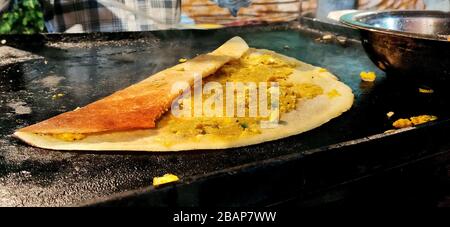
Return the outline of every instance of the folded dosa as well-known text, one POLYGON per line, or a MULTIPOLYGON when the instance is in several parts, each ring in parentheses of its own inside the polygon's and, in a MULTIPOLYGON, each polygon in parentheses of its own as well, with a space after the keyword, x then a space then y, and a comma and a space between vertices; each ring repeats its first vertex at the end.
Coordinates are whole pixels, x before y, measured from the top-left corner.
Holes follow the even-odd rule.
POLYGON ((117 92, 109 96, 76 110, 64 113, 30 126, 20 129, 19 132, 40 133, 46 134, 67 133, 97 133, 102 132, 154 128, 156 124, 156 120, 160 118, 162 114, 170 108, 171 103, 180 93, 171 91, 173 83, 183 81, 192 85, 194 79, 193 75, 196 74, 206 77, 212 74, 223 65, 231 60, 240 58, 248 49, 246 42, 241 37, 234 37, 212 52, 204 55, 200 55, 186 62, 167 69, 157 73, 138 83, 117 92))
MULTIPOLYGON (((141 151, 173 151, 207 149, 221 149, 251 145, 287 137, 316 128, 347 111, 352 105, 354 97, 351 89, 326 70, 268 50, 256 49, 249 49, 243 40, 239 38, 233 38, 211 54, 188 61, 185 65, 191 66, 191 71, 195 70, 205 77, 215 73, 220 67, 224 67, 244 55, 271 56, 281 59, 294 66, 291 73, 287 77, 285 81, 294 84, 289 86, 304 85, 311 85, 320 88, 320 92, 310 97, 299 98, 295 108, 281 115, 279 126, 274 128, 260 128, 257 133, 244 133, 237 135, 200 134, 195 136, 181 135, 173 132, 173 127, 179 124, 184 127, 179 120, 170 121, 170 112, 163 114, 170 107, 170 103, 181 94, 169 94, 170 86, 164 87, 168 83, 180 80, 183 76, 178 74, 174 75, 167 70, 176 70, 179 65, 163 71, 139 83, 76 111, 69 117, 62 115, 64 120, 46 120, 50 123, 40 123, 17 131, 14 135, 24 141, 34 146, 50 149, 61 150, 118 150, 141 151), (91 133, 87 137, 80 140, 66 141, 53 137, 51 133, 91 133), (115 122, 113 127, 110 122, 102 120, 102 124, 88 119, 88 116, 97 118, 108 117, 112 113, 115 122), (134 103, 127 107, 130 111, 121 115, 122 102, 134 103), (110 112, 108 103, 115 103, 115 112, 110 112), (58 127, 61 122, 67 123, 71 126, 58 127), (129 113, 139 113, 130 118, 129 113), (80 115, 76 112, 87 109, 80 115), (99 106, 94 108, 90 106, 95 104, 99 106), (91 126, 86 122, 90 122, 96 126, 91 126), (149 88, 158 90, 154 92, 149 88), (100 110, 95 108, 107 108, 100 110), (151 123, 147 122, 151 118, 151 123)), ((186 80, 192 85, 192 75, 186 75, 186 80)), ((214 82, 215 75, 206 79, 214 82)), ((267 67, 272 67, 270 62, 267 67)))

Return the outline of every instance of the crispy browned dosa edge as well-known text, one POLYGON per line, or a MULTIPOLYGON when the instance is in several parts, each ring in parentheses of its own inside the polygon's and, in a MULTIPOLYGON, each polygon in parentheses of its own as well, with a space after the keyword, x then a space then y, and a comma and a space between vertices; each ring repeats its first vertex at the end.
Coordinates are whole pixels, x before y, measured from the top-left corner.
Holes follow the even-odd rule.
MULTIPOLYGON (((228 137, 218 134, 204 134, 193 136, 187 136, 179 135, 171 130, 168 123, 158 122, 158 127, 152 129, 120 131, 92 134, 80 140, 66 141, 53 136, 26 132, 15 132, 14 135, 30 145, 42 148, 55 150, 116 151, 136 151, 169 152, 186 150, 215 149, 223 149, 246 146, 275 140, 299 134, 320 126, 350 109, 354 100, 354 96, 350 87, 341 82, 332 74, 326 70, 302 62, 293 58, 276 53, 272 51, 260 49, 250 49, 248 54, 270 54, 281 58, 296 65, 294 70, 285 81, 295 84, 315 84, 322 88, 323 94, 310 99, 299 98, 295 109, 283 114, 280 119, 283 123, 274 128, 261 128, 259 133, 251 135, 238 134, 234 137, 228 137)), ((164 121, 164 117, 170 117, 164 114, 160 120, 164 121)), ((176 120, 169 124, 178 124, 176 120)))
POLYGON ((249 47, 243 39, 239 37, 234 37, 214 51, 210 53, 198 56, 186 62, 167 69, 157 73, 138 83, 116 92, 109 96, 73 111, 67 112, 19 130, 21 132, 27 132, 48 134, 67 133, 92 133, 152 128, 156 127, 156 122, 170 107, 173 100, 179 96, 181 91, 177 92, 172 92, 172 85, 176 82, 186 82, 192 85, 194 81, 195 74, 205 77, 215 73, 218 69, 231 60, 238 59, 247 51, 249 47))

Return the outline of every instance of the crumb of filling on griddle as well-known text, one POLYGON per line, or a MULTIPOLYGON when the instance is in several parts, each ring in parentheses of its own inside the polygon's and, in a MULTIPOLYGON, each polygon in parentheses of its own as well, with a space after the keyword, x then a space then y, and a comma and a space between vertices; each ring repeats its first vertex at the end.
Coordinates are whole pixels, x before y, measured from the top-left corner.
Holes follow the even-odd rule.
POLYGON ((415 116, 410 118, 411 122, 415 125, 417 125, 425 123, 436 120, 437 118, 436 116, 432 115, 421 115, 419 116, 415 116))
POLYGON ((408 119, 400 118, 402 119, 399 119, 394 122, 393 122, 392 126, 396 128, 402 128, 411 127, 413 126, 412 122, 408 119))
POLYGON ((179 180, 179 177, 173 174, 165 174, 161 177, 154 177, 153 180, 153 186, 159 186, 161 185, 170 183, 175 182, 179 180))
POLYGON ((395 113, 392 111, 391 111, 386 114, 387 118, 391 118, 395 113))
POLYGON ((64 94, 60 93, 54 95, 53 94, 52 99, 56 99, 60 98, 64 96, 64 94))
POLYGON ((375 81, 376 77, 376 76, 375 72, 369 71, 371 72, 367 72, 363 71, 360 74, 360 76, 361 80, 367 82, 371 82, 375 81))
POLYGON ((428 94, 434 93, 434 90, 433 89, 425 88, 420 88, 417 90, 421 93, 428 94))
POLYGON ((187 61, 187 59, 185 58, 180 58, 179 61, 181 63, 183 63, 187 61))
POLYGON ((403 128, 410 127, 426 123, 438 119, 436 116, 432 115, 418 115, 420 116, 415 116, 411 117, 408 119, 399 119, 395 121, 392 125, 396 128, 403 128))

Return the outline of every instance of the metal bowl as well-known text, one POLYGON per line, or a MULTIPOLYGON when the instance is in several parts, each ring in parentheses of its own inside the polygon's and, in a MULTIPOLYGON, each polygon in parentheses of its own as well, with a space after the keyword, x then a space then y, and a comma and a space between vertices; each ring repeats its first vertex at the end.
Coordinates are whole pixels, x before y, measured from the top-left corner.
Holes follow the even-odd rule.
POLYGON ((381 69, 387 72, 393 72, 388 74, 412 76, 424 79, 429 79, 450 80, 450 13, 446 12, 436 11, 378 11, 373 12, 357 12, 344 15, 340 18, 341 22, 349 26, 360 30, 361 34, 362 43, 368 55, 375 64, 381 69))

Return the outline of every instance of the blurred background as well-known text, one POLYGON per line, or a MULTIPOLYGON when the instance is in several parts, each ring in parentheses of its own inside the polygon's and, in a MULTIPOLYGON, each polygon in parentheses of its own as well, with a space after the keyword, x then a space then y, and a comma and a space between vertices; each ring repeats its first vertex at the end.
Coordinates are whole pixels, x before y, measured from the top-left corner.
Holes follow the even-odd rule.
POLYGON ((250 7, 240 9, 238 13, 238 17, 234 17, 229 14, 227 10, 219 7, 208 0, 182 0, 182 12, 196 23, 200 24, 205 23, 212 24, 233 25, 237 25, 253 23, 289 21, 297 19, 300 15, 314 17, 326 17, 329 11, 347 9, 376 10, 395 9, 441 10, 446 11, 450 11, 450 0, 302 0, 253 0, 250 7))
POLYGON ((325 18, 330 11, 349 9, 372 10, 400 9, 435 10, 450 11, 450 0, 157 0, 0 0, 0 33, 66 32, 94 32, 137 31, 176 28, 181 24, 183 28, 196 28, 205 29, 226 26, 233 26, 290 21, 297 19, 299 16, 325 18))

